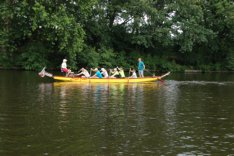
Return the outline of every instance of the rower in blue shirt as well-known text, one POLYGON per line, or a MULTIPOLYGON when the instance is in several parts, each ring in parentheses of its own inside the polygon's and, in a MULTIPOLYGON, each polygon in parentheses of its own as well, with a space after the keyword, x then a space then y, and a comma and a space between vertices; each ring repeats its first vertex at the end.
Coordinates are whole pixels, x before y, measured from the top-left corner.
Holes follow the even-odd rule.
POLYGON ((101 73, 97 68, 93 69, 91 68, 92 71, 95 71, 95 74, 90 78, 103 78, 102 74, 101 73))

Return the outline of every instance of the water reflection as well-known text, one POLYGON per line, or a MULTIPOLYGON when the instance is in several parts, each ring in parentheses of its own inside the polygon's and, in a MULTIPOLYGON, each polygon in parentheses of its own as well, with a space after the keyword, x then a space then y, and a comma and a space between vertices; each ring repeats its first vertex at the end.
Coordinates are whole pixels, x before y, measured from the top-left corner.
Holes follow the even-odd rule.
MULTIPOLYGON (((180 90, 178 84, 174 81, 168 81, 166 85, 162 88, 161 87, 160 93, 162 94, 161 96, 165 98, 159 98, 159 103, 163 104, 163 109, 165 121, 165 125, 167 126, 166 131, 167 135, 173 140, 173 138, 175 134, 174 132, 176 128, 177 124, 177 120, 176 116, 177 106, 179 105, 178 101, 180 97, 180 90)), ((170 141, 171 146, 173 147, 173 141, 170 141)))
POLYGON ((40 83, 38 86, 39 93, 38 100, 43 101, 45 100, 47 96, 51 95, 53 91, 53 84, 49 83, 40 83))
MULTIPOLYGON (((158 83, 142 84, 133 83, 131 84, 119 84, 115 83, 111 84, 91 83, 80 84, 74 83, 54 83, 54 90, 59 93, 60 102, 59 102, 60 108, 64 108, 64 105, 73 103, 74 107, 79 107, 79 108, 83 105, 81 109, 85 109, 90 111, 95 110, 94 114, 94 118, 97 123, 101 123, 105 122, 113 126, 113 127, 100 128, 103 129, 108 129, 113 134, 117 133, 119 129, 118 127, 123 125, 127 126, 136 127, 136 133, 140 136, 144 133, 145 125, 145 119, 144 115, 145 111, 144 109, 146 104, 145 99, 145 92, 147 88, 151 90, 158 88, 158 83), (134 119, 134 124, 126 122, 126 118, 131 118, 132 115, 137 116, 134 119)), ((59 112, 63 114, 65 112, 59 112)))
POLYGON ((233 94, 234 85, 229 78, 229 82, 212 80, 208 81, 204 80, 186 80, 180 81, 170 80, 163 83, 159 82, 155 83, 108 84, 88 83, 53 83, 46 81, 34 80, 33 75, 29 82, 24 77, 16 82, 5 77, 4 81, 0 79, 0 155, 93 155, 206 155, 229 155, 233 153, 234 108, 233 103, 234 99, 233 94))

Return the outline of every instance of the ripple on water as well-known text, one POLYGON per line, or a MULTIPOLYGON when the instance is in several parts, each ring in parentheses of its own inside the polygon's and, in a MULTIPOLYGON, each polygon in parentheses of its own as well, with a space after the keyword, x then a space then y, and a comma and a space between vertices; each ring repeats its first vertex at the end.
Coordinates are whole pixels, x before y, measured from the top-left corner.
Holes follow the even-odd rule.
MULTIPOLYGON (((234 135, 232 131, 234 127, 229 114, 233 114, 232 96, 226 96, 232 91, 228 86, 232 82, 200 81, 165 81, 164 83, 130 84, 77 84, 55 83, 43 84, 41 81, 37 91, 32 92, 33 96, 30 95, 28 91, 25 97, 20 94, 16 95, 18 103, 13 103, 14 100, 8 100, 11 104, 0 105, 0 141, 2 145, 6 144, 11 148, 3 149, 6 150, 17 148, 26 153, 31 149, 40 151, 34 155, 59 155, 56 151, 60 150, 69 155, 75 154, 80 155, 84 154, 91 155, 180 155, 227 155, 233 148, 233 142, 234 135), (228 99, 230 104, 226 105, 228 99)), ((2 153, 3 148, 0 147, 0 156, 2 153)), ((20 88, 23 92, 25 88, 20 88)), ((33 152, 28 155, 35 154, 33 152)))
POLYGON ((227 134, 226 133, 225 138, 229 138, 234 139, 234 134, 227 134))

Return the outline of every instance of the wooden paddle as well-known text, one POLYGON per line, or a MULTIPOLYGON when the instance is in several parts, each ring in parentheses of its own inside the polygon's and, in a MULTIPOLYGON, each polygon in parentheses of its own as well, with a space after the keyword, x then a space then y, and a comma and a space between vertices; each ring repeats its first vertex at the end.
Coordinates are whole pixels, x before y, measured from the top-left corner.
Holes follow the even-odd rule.
POLYGON ((143 69, 151 75, 154 76, 156 74, 152 74, 148 69, 143 69))

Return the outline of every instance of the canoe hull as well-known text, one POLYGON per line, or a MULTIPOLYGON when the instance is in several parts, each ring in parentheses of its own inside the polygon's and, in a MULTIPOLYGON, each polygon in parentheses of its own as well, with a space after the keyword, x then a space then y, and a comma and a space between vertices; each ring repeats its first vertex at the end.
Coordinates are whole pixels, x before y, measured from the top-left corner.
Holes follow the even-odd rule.
POLYGON ((147 82, 156 81, 160 79, 159 77, 153 77, 137 78, 75 78, 69 77, 57 76, 53 76, 53 79, 56 81, 71 82, 88 83, 130 83, 143 82, 147 82))

